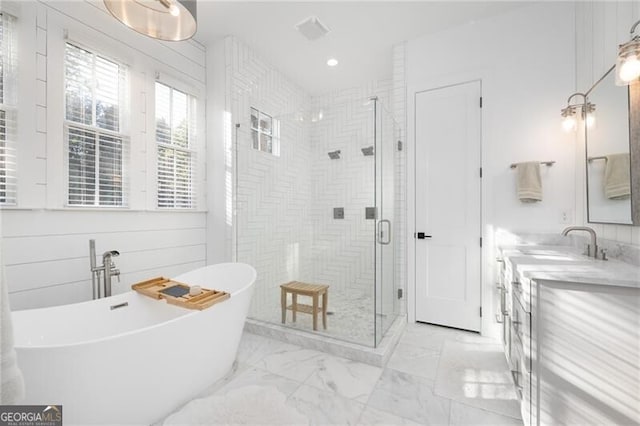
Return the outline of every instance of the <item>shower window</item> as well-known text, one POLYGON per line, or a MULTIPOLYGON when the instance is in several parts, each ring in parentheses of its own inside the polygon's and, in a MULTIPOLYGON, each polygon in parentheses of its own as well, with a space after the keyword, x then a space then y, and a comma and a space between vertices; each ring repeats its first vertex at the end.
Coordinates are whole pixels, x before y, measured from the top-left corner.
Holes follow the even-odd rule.
POLYGON ((251 108, 251 116, 250 121, 251 129, 252 147, 257 150, 279 156, 279 135, 280 125, 279 120, 273 119, 273 117, 265 113, 260 111, 255 108, 251 108))
POLYGON ((122 119, 124 104, 124 92, 126 85, 126 67, 107 58, 71 43, 65 43, 65 120, 64 127, 67 152, 68 190, 68 206, 97 206, 122 207, 127 205, 125 186, 125 162, 130 138, 123 133, 122 119))
POLYGON ((11 205, 16 204, 16 143, 15 132, 16 120, 15 97, 16 78, 15 65, 16 64, 13 25, 14 18, 6 14, 0 14, 0 205, 11 205))

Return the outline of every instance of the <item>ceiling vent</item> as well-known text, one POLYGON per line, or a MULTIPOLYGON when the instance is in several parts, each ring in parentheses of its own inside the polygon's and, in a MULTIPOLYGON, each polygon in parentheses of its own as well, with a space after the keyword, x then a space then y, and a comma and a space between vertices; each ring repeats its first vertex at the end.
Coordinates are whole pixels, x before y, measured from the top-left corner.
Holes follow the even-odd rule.
POLYGON ((312 41, 316 40, 326 35, 330 31, 328 27, 323 24, 316 16, 312 16, 295 25, 295 28, 304 36, 309 40, 312 41))

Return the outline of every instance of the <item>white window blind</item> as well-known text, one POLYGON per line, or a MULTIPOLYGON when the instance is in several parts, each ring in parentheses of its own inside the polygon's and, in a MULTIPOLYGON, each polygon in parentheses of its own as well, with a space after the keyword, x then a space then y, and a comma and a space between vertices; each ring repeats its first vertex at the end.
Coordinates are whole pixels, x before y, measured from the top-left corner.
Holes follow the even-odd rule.
POLYGON ((195 122, 195 98, 185 93, 164 84, 156 82, 155 89, 155 109, 157 156, 157 176, 158 208, 196 208, 195 196, 196 157, 195 142, 196 127, 195 122))
POLYGON ((126 67, 71 43, 67 43, 65 51, 65 136, 68 152, 68 204, 75 206, 127 206, 125 186, 125 160, 128 155, 129 139, 122 131, 122 116, 125 105, 126 67))
POLYGON ((17 200, 16 157, 17 144, 16 113, 16 92, 17 84, 15 34, 13 29, 14 23, 14 18, 2 12, 0 16, 0 205, 15 205, 17 200))

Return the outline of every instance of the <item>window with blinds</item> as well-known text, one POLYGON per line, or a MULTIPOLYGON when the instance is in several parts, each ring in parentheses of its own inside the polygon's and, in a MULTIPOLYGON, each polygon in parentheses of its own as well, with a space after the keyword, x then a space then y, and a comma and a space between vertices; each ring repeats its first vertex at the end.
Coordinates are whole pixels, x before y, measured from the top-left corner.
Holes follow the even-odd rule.
POLYGON ((124 106, 124 92, 126 84, 126 67, 71 43, 65 43, 65 138, 67 143, 68 167, 68 204, 72 206, 127 206, 125 186, 125 165, 129 144, 129 138, 123 134, 121 118, 124 106))
POLYGON ((0 205, 15 205, 17 200, 16 155, 17 146, 16 111, 16 92, 17 85, 15 36, 13 29, 14 18, 2 12, 0 18, 0 205))
POLYGON ((156 82, 155 89, 155 109, 157 156, 157 200, 159 208, 195 208, 195 159, 196 155, 195 146, 195 98, 183 92, 162 83, 156 82))

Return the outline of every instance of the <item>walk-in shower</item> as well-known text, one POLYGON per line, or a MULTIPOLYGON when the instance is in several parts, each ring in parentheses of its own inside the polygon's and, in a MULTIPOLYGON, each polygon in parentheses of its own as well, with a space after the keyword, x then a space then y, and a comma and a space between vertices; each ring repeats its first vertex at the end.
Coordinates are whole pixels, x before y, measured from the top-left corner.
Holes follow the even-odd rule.
MULTIPOLYGON (((395 220, 396 160, 399 129, 383 102, 377 98, 354 98, 339 103, 319 102, 309 111, 265 111, 249 107, 235 128, 234 149, 235 260, 253 265, 258 274, 249 317, 255 320, 282 325, 281 295, 280 285, 293 281, 329 285, 327 327, 313 331, 311 314, 299 312, 294 324, 291 311, 287 311, 285 326, 368 346, 376 346, 400 312, 395 270, 396 240, 393 229, 395 220)), ((299 295, 297 303, 312 304, 299 295)), ((289 294, 286 305, 293 304, 289 294)))

